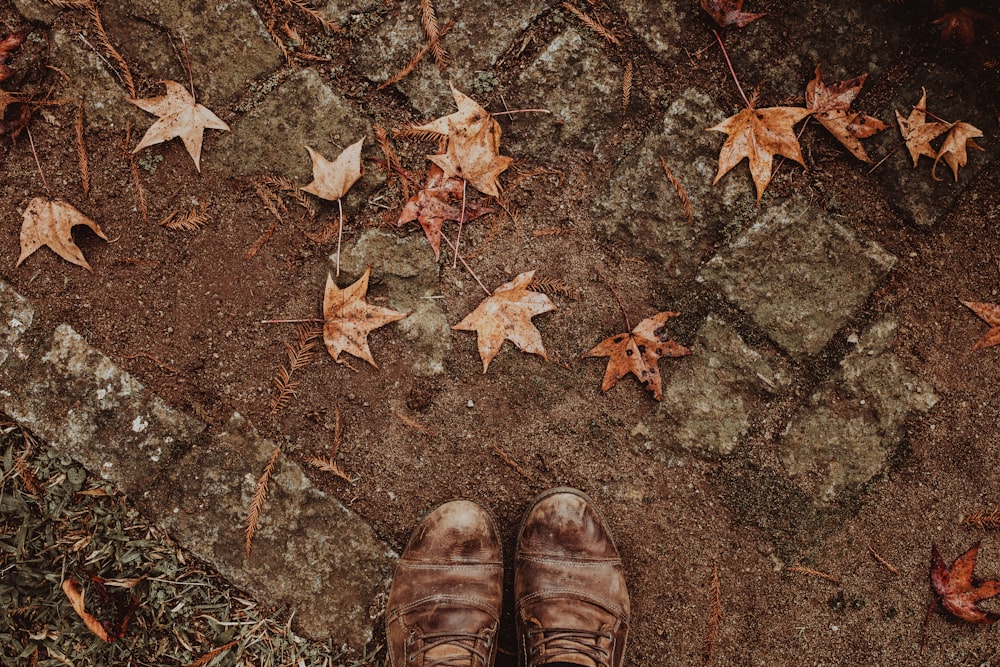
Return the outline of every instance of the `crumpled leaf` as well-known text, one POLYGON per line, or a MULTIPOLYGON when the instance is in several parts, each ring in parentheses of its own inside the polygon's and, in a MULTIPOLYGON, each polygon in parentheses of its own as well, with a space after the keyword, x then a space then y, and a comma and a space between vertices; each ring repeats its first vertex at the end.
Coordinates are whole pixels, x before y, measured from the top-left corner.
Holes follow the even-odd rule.
POLYGON ((954 35, 958 40, 964 47, 970 47, 974 44, 976 37, 974 23, 978 20, 990 20, 988 15, 964 6, 954 11, 947 12, 933 21, 933 25, 942 25, 940 38, 942 43, 948 42, 954 35))
POLYGON ((361 161, 361 153, 364 137, 349 146, 332 162, 310 147, 305 146, 312 159, 313 181, 301 188, 302 191, 310 193, 324 199, 334 201, 342 198, 363 173, 361 161))
POLYGON ((656 400, 662 400, 662 379, 658 369, 658 360, 663 357, 681 357, 691 354, 689 349, 669 339, 666 330, 666 322, 680 313, 664 311, 642 321, 628 333, 617 334, 607 338, 584 355, 584 357, 609 357, 608 363, 601 388, 605 393, 627 374, 631 373, 652 392, 656 400))
MULTIPOLYGON (((397 227, 414 220, 419 222, 435 255, 435 259, 439 259, 443 222, 448 221, 458 221, 463 217, 461 203, 464 182, 458 178, 446 178, 442 169, 435 164, 431 164, 428 170, 426 182, 424 188, 406 202, 397 221, 397 227)), ((468 222, 493 210, 482 207, 479 203, 466 200, 463 222, 468 222)))
POLYGON ((989 331, 974 345, 973 350, 989 347, 1000 344, 1000 305, 988 303, 978 302, 961 301, 961 303, 975 312, 977 316, 990 326, 989 331))
POLYGON ((165 79, 166 95, 154 98, 138 99, 129 99, 133 104, 148 112, 159 116, 158 120, 149 128, 139 143, 133 150, 133 155, 147 147, 179 137, 200 172, 200 158, 203 141, 203 133, 205 129, 214 129, 230 131, 229 126, 215 115, 211 110, 196 102, 192 94, 182 84, 165 79))
POLYGON ((77 209, 68 203, 60 200, 51 200, 41 197, 34 197, 25 210, 20 235, 21 253, 15 268, 43 245, 48 246, 63 259, 92 271, 81 250, 73 241, 71 233, 72 226, 86 225, 98 236, 106 241, 108 240, 98 224, 87 217, 77 209))
POLYGON ((990 580, 977 583, 972 576, 976 561, 979 547, 978 543, 957 559, 950 568, 946 566, 935 545, 932 544, 931 583, 934 590, 941 598, 942 605, 953 615, 967 622, 981 624, 992 624, 1000 620, 1000 614, 982 611, 976 604, 980 601, 1000 595, 1000 580, 990 580))
POLYGON ((816 65, 815 78, 807 84, 805 96, 807 107, 813 110, 815 118, 841 143, 857 158, 866 162, 872 162, 858 139, 869 137, 887 128, 886 123, 860 112, 850 112, 849 107, 860 91, 864 84, 867 74, 828 86, 822 82, 820 66, 816 65))
POLYGON ((956 183, 958 179, 958 172, 960 168, 965 167, 968 161, 967 148, 974 148, 981 151, 986 150, 975 142, 972 138, 984 136, 982 131, 969 123, 958 121, 953 124, 945 139, 936 155, 931 175, 936 179, 936 167, 939 161, 943 159, 952 170, 956 183))
POLYGON ((499 155, 501 127, 484 108, 452 86, 452 91, 458 111, 423 125, 415 126, 415 130, 431 132, 447 136, 448 140, 445 152, 441 154, 426 156, 440 167, 448 178, 456 177, 463 178, 481 192, 494 197, 499 196, 500 188, 498 179, 500 174, 507 169, 513 160, 509 157, 499 155))
POLYGON ((62 583, 62 589, 69 600, 73 609, 84 622, 87 628, 100 639, 107 643, 112 643, 116 640, 111 637, 100 621, 90 613, 86 611, 84 599, 82 592, 76 579, 65 579, 62 583))
POLYGON ((499 351, 505 340, 509 340, 525 352, 536 354, 547 360, 540 334, 531 321, 532 317, 556 309, 555 305, 546 294, 527 290, 536 271, 529 271, 518 275, 511 281, 495 289, 492 294, 480 303, 477 308, 452 328, 456 330, 476 331, 479 352, 483 363, 483 373, 487 371, 489 364, 499 351))
POLYGON ((720 152, 718 172, 713 185, 741 161, 747 157, 755 185, 758 203, 771 179, 773 158, 776 153, 790 158, 805 166, 800 147, 793 129, 794 125, 813 112, 809 109, 797 107, 773 107, 761 109, 747 108, 709 129, 729 134, 720 152))
POLYGON ((6 64, 6 60, 12 51, 18 47, 24 40, 26 33, 12 33, 0 40, 0 82, 5 81, 16 73, 6 64))
POLYGON ((897 110, 896 117, 901 133, 913 162, 916 168, 920 156, 925 155, 931 158, 936 158, 936 151, 930 146, 930 142, 948 129, 948 125, 940 122, 926 122, 926 90, 922 89, 923 93, 921 99, 905 119, 897 110))
POLYGON ((340 357, 341 352, 345 352, 366 361, 377 368, 368 345, 367 336, 370 332, 392 322, 405 318, 408 314, 369 304, 365 300, 371 270, 369 266, 360 278, 354 283, 342 290, 335 283, 332 276, 328 274, 323 303, 324 326, 323 331, 324 341, 328 351, 335 361, 344 364, 340 357))
POLYGON ((741 11, 744 0, 701 0, 701 6, 713 19, 719 25, 724 28, 735 27, 740 28, 766 15, 766 13, 749 13, 741 11))

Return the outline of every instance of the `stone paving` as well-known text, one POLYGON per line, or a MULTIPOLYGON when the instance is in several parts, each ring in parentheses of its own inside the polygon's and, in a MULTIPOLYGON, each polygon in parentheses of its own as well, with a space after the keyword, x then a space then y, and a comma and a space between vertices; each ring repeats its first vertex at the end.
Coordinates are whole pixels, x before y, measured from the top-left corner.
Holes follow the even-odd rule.
MULTIPOLYGON (((703 90, 678 90, 664 113, 638 145, 619 161, 591 212, 605 239, 623 240, 675 279, 692 279, 723 307, 705 317, 695 337, 691 362, 666 380, 663 402, 632 430, 634 442, 658 455, 685 454, 721 462, 718 484, 731 497, 734 512, 774 536, 811 530, 828 507, 857 500, 859 490, 880 477, 900 444, 905 420, 931 410, 939 397, 886 350, 896 327, 891 319, 880 319, 854 335, 864 303, 892 270, 895 258, 875 242, 800 198, 757 209, 748 179, 730 176, 712 188, 721 136, 704 131, 728 115, 703 90), (788 400, 796 403, 778 437, 780 467, 739 459, 761 414, 788 400), (796 399, 793 388, 804 364, 830 350, 844 356, 814 392, 796 399), (694 207, 693 225, 650 177, 661 173, 660 156, 686 185, 694 207), (707 256, 696 239, 721 221, 727 238, 707 256), (742 338, 732 322, 733 312, 755 331, 752 343, 742 338)), ((369 641, 395 555, 362 518, 315 488, 296 464, 282 457, 269 509, 249 561, 242 556, 242 509, 273 446, 237 413, 222 430, 207 431, 204 423, 165 404, 65 324, 46 332, 33 327, 33 305, 0 281, 0 406, 9 415, 123 490, 183 545, 260 598, 293 607, 302 631, 314 637, 334 636, 357 648, 369 641)), ((330 155, 363 134, 370 137, 373 119, 310 68, 289 74, 251 3, 120 2, 102 2, 111 36, 130 47, 129 60, 184 81, 169 35, 186 37, 203 101, 222 105, 250 97, 259 100, 202 161, 234 175, 271 170, 299 179, 308 178, 305 143, 330 155)), ((567 27, 548 42, 516 80, 517 103, 552 108, 557 121, 523 142, 521 149, 557 142, 596 151, 614 129, 622 67, 605 56, 590 32, 567 18, 567 27)), ((387 232, 370 231, 346 249, 342 258, 345 274, 357 274, 375 256, 393 308, 418 311, 402 329, 417 345, 410 364, 415 375, 440 374, 451 344, 447 319, 429 295, 438 281, 438 266, 387 232)), ((451 81, 468 92, 494 85, 497 63, 526 44, 529 25, 550 6, 540 0, 509 4, 502 13, 445 0, 436 2, 440 24, 450 21, 451 81)), ((60 13, 38 0, 15 2, 26 17, 52 24, 52 58, 85 98, 91 127, 119 127, 137 116, 117 80, 90 48, 63 26, 60 13)), ((424 42, 418 14, 331 0, 321 7, 328 18, 359 34, 355 64, 374 85, 397 71, 424 42)), ((800 96, 803 70, 832 57, 824 41, 811 40, 795 59, 770 60, 782 30, 760 23, 736 38, 762 44, 741 63, 746 70, 767 68, 774 91, 800 96)), ((956 193, 914 173, 901 150, 878 176, 901 193, 898 204, 918 225, 933 226, 954 204, 956 193)), ((676 44, 687 14, 672 3, 620 0, 618 10, 643 45, 665 63, 682 57, 676 44)), ((451 108, 447 81, 428 59, 396 87, 419 116, 433 116, 451 108)), ((858 38, 871 55, 832 77, 886 68, 893 44, 867 32, 858 38)), ((962 173, 964 183, 998 154, 995 146, 962 173)), ((941 100, 941 108, 957 117, 965 90, 941 100)), ((955 72, 928 72, 926 76, 955 81, 955 72)), ((917 101, 917 89, 894 107, 917 101)), ((881 8, 829 10, 844 14, 881 8)))

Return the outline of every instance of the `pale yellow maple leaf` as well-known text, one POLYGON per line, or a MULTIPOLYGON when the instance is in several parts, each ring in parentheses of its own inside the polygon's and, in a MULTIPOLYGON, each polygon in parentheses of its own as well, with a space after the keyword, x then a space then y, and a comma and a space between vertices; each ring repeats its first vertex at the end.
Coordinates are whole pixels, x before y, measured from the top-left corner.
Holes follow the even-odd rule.
POLYGON ((194 97, 182 84, 165 79, 166 95, 154 98, 138 99, 130 99, 130 102, 146 111, 159 116, 158 120, 149 128, 139 143, 133 150, 134 154, 147 147, 179 136, 199 172, 204 129, 230 130, 229 126, 215 115, 211 110, 196 102, 194 97))

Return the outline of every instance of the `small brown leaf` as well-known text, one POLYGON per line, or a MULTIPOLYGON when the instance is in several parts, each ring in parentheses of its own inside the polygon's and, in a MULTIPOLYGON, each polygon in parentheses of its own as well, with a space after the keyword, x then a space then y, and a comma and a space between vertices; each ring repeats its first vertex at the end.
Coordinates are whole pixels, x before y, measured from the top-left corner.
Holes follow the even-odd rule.
POLYGON ((747 13, 742 11, 743 0, 701 0, 701 6, 713 19, 720 26, 726 28, 733 27, 740 28, 766 15, 766 13, 747 13))
POLYGON ((926 90, 922 89, 923 93, 921 98, 916 107, 912 109, 908 117, 904 118, 896 110, 896 117, 901 133, 913 162, 916 168, 920 156, 925 155, 931 158, 936 158, 937 152, 930 146, 930 142, 948 129, 948 125, 941 122, 926 122, 926 90))
POLYGON ((166 95, 154 98, 142 99, 129 99, 133 104, 148 112, 159 116, 158 120, 149 128, 139 143, 132 151, 133 155, 146 147, 180 137, 187 151, 195 163, 196 169, 200 172, 200 158, 203 141, 203 133, 205 129, 231 130, 228 125, 207 108, 196 102, 192 94, 182 84, 165 79, 166 95))
POLYGON ((368 345, 367 336, 371 331, 408 316, 408 313, 403 313, 386 308, 368 304, 365 299, 371 268, 367 267, 365 272, 356 282, 342 290, 338 288, 332 276, 328 275, 323 305, 323 310, 325 322, 323 331, 324 341, 331 356, 339 363, 346 363, 340 360, 340 353, 345 352, 366 361, 377 368, 368 345))
POLYGON ((842 144, 857 158, 866 162, 871 162, 858 139, 869 137, 888 127, 881 121, 859 112, 850 112, 849 107, 860 91, 864 84, 867 74, 828 86, 821 80, 820 66, 816 65, 815 78, 808 83, 805 96, 806 106, 814 111, 814 117, 842 144))
POLYGON ((15 266, 19 266, 29 256, 45 244, 65 260, 92 271, 81 250, 72 240, 71 230, 74 226, 83 225, 88 227, 98 236, 106 241, 108 240, 98 224, 88 218, 76 208, 66 202, 36 197, 30 202, 23 215, 23 222, 20 234, 21 254, 15 266))
POLYGON ((985 150, 972 139, 984 136, 983 132, 971 124, 959 121, 953 124, 937 154, 932 169, 932 176, 936 179, 935 169, 939 161, 943 159, 952 170, 956 183, 958 179, 958 170, 966 166, 968 159, 967 148, 973 148, 981 151, 985 150))
POLYGON ((361 153, 364 137, 349 146, 332 162, 308 146, 306 148, 312 158, 313 168, 313 181, 300 189, 324 199, 334 201, 341 199, 360 177, 363 173, 361 162, 361 153))

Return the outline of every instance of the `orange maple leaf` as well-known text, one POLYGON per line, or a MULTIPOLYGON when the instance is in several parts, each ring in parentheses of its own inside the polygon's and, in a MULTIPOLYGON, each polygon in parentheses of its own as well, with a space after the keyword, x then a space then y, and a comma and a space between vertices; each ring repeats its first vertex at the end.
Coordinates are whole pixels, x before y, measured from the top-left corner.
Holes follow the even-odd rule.
POLYGON ((723 132, 729 135, 720 151, 718 172, 714 180, 713 185, 744 159, 748 159, 759 202, 772 177, 772 164, 774 155, 779 154, 792 159, 805 166, 800 147, 792 126, 814 112, 810 109, 795 107, 775 107, 759 109, 748 107, 708 130, 723 132))
POLYGON ((483 373, 487 371, 489 364, 499 351, 504 341, 509 340, 526 352, 536 354, 547 360, 540 334, 530 320, 535 316, 556 309, 555 304, 544 293, 527 290, 536 271, 529 271, 518 275, 511 281, 495 289, 491 295, 482 301, 476 309, 452 328, 456 330, 476 331, 479 351, 483 364, 483 373))
POLYGON ((406 202, 397 221, 397 227, 414 220, 419 222, 435 255, 435 259, 439 258, 443 222, 448 221, 460 221, 467 222, 492 211, 490 209, 481 207, 478 202, 465 201, 464 214, 461 205, 455 203, 461 200, 463 193, 463 181, 458 178, 446 178, 442 169, 435 164, 431 164, 428 170, 426 182, 424 188, 406 202))
POLYGON ((860 112, 852 112, 848 109, 863 87, 867 74, 828 86, 821 80, 820 66, 816 65, 815 78, 807 84, 805 96, 806 106, 814 111, 814 117, 841 143, 857 158, 866 162, 872 162, 858 139, 870 137, 888 127, 884 122, 860 112))
POLYGON ((452 91, 458 110, 450 115, 439 118, 427 124, 416 126, 416 130, 431 132, 449 137, 445 153, 426 156, 440 167, 448 178, 455 177, 463 178, 481 192, 494 197, 499 196, 499 175, 508 168, 513 160, 509 157, 499 155, 501 128, 494 118, 476 102, 453 87, 452 91))
POLYGON ((666 330, 666 322, 672 317, 679 316, 677 312, 664 311, 640 322, 630 333, 617 334, 607 338, 584 355, 584 357, 610 357, 601 386, 602 391, 606 392, 628 373, 634 374, 653 394, 656 400, 662 400, 662 383, 657 361, 663 357, 681 357, 691 354, 689 349, 669 339, 666 330))
POLYGON ((979 547, 978 543, 957 559, 950 568, 946 566, 935 545, 932 544, 932 557, 931 580, 933 589, 941 598, 942 605, 951 613, 966 622, 982 624, 993 624, 1000 619, 1000 614, 984 611, 978 608, 977 602, 1000 595, 1000 580, 990 580, 979 583, 975 582, 972 577, 979 547))
POLYGON ((940 122, 926 122, 926 90, 922 89, 923 93, 921 99, 905 119, 897 110, 896 117, 901 133, 913 162, 916 168, 920 156, 925 155, 931 158, 936 158, 936 151, 930 146, 930 142, 948 129, 948 124, 940 122))
POLYGON ((80 249, 73 241, 71 231, 74 226, 81 225, 87 226, 98 236, 106 241, 108 240, 99 225, 67 202, 35 197, 25 210, 20 235, 21 254, 15 265, 16 268, 29 256, 44 245, 49 247, 65 260, 93 271, 80 249))
POLYGON ((323 303, 324 325, 323 331, 324 341, 329 353, 337 363, 347 364, 339 359, 341 352, 345 352, 366 361, 377 368, 371 353, 366 336, 373 330, 408 316, 408 313, 403 313, 386 308, 368 304, 365 299, 371 270, 369 266, 356 282, 342 290, 338 288, 331 275, 328 274, 323 303))
POLYGON ((130 102, 148 112, 159 116, 158 120, 149 128, 139 143, 133 150, 133 154, 149 146, 180 136, 187 151, 196 164, 196 168, 200 173, 200 158, 203 141, 203 133, 205 129, 214 129, 230 131, 229 126, 215 115, 211 110, 196 102, 194 97, 182 84, 165 79, 166 95, 154 98, 140 99, 129 99, 130 102))
POLYGON ((1000 344, 1000 306, 989 303, 961 301, 961 303, 972 310, 985 322, 990 326, 989 331, 976 343, 972 349, 975 350, 1000 344))
POLYGON ((938 162, 942 159, 952 168, 955 180, 958 181, 958 170, 966 165, 968 160, 967 149, 969 147, 984 151, 973 139, 984 136, 982 131, 969 123, 959 121, 954 123, 937 153, 932 170, 932 177, 938 180, 935 173, 938 162))

